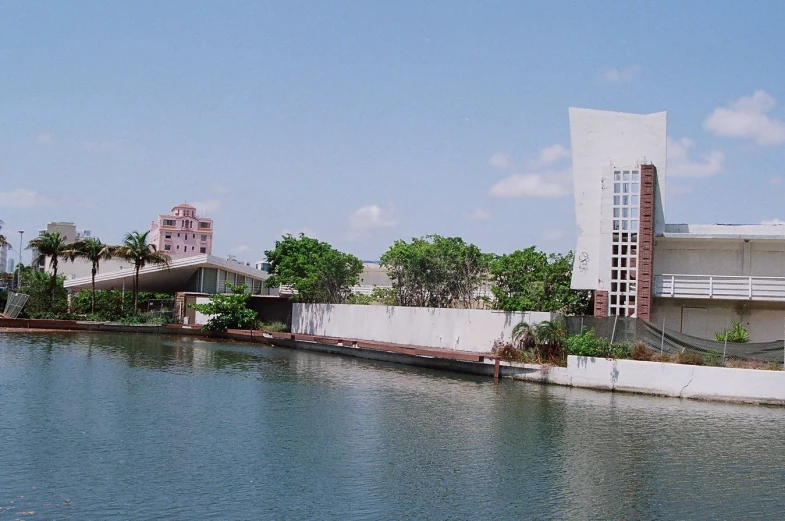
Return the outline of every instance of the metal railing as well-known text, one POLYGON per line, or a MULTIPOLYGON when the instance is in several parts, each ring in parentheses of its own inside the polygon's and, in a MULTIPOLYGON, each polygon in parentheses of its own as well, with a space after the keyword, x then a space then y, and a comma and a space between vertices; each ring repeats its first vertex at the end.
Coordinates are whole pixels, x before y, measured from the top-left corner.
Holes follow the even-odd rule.
POLYGON ((654 296, 659 297, 732 300, 785 301, 785 277, 726 276, 710 275, 663 274, 654 276, 654 296))

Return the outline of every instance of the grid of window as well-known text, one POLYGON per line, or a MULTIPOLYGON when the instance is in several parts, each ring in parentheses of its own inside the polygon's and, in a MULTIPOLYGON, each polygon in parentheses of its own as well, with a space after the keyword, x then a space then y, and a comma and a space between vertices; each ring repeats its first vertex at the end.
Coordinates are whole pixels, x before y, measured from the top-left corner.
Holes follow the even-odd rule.
POLYGON ((637 257, 638 243, 640 179, 638 170, 614 170, 613 193, 613 231, 611 265, 611 285, 609 295, 609 315, 635 316, 637 288, 637 257))

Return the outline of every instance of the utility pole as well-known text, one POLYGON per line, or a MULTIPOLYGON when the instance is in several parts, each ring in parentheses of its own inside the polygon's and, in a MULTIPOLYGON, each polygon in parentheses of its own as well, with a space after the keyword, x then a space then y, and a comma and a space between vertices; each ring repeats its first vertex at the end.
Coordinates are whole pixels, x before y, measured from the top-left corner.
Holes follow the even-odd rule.
POLYGON ((20 237, 19 260, 19 264, 17 270, 18 270, 17 291, 18 292, 20 291, 22 282, 21 276, 22 258, 23 236, 24 230, 19 230, 20 237))

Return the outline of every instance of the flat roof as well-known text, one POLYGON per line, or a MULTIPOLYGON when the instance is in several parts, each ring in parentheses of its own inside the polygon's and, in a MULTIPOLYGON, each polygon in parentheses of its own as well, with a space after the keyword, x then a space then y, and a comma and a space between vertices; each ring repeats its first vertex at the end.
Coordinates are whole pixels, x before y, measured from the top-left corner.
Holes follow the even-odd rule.
POLYGON ((657 237, 672 239, 718 239, 741 240, 778 240, 785 241, 785 224, 666 224, 663 233, 657 234, 657 237))

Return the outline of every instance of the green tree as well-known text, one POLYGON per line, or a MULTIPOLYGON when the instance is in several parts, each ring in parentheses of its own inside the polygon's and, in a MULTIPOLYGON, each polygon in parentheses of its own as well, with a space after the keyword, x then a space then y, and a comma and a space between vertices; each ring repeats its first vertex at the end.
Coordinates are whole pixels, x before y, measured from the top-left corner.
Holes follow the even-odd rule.
POLYGON ((381 256, 381 265, 386 268, 392 283, 395 300, 395 304, 403 306, 436 307, 472 307, 477 290, 485 280, 491 256, 482 253, 477 246, 465 243, 461 238, 429 235, 421 238, 413 238, 410 243, 399 239, 381 256))
MULTIPOLYGON (((0 247, 8 243, 4 235, 0 233, 0 247)), ((0 229, 1 231, 4 223, 1 219, 0 221, 0 229)))
POLYGON ((288 233, 275 243, 275 249, 264 252, 270 265, 270 277, 265 281, 269 287, 290 286, 297 291, 293 297, 296 301, 318 303, 344 303, 351 293, 351 287, 358 284, 359 276, 363 269, 363 264, 357 257, 338 251, 329 244, 306 236, 301 233, 297 238, 288 233))
POLYGON ((91 262, 91 314, 95 314, 95 277, 99 270, 101 261, 111 259, 115 248, 103 244, 98 238, 88 238, 75 244, 67 251, 67 258, 73 262, 76 258, 81 258, 91 262))
POLYGON ((114 255, 118 257, 123 258, 134 264, 133 295, 133 311, 137 310, 139 290, 139 270, 147 265, 161 265, 169 267, 171 259, 169 255, 157 250, 156 246, 147 242, 149 231, 142 233, 134 231, 129 233, 124 237, 123 244, 114 249, 114 255))
POLYGON ((246 285, 233 285, 227 282, 226 286, 232 294, 215 294, 210 297, 210 302, 203 304, 191 304, 192 308, 201 313, 212 316, 204 326, 202 330, 224 332, 228 329, 239 329, 250 328, 256 323, 257 313, 247 308, 252 295, 245 293, 246 285))
POLYGON ((565 255, 555 254, 548 255, 532 247, 497 257, 490 264, 490 275, 495 308, 510 311, 537 311, 560 312, 566 314, 582 314, 587 312, 590 297, 588 292, 572 290, 570 286, 572 270, 573 253, 565 255))
POLYGON ((35 249, 37 253, 36 257, 32 261, 32 266, 44 262, 49 256, 52 275, 50 285, 50 289, 52 300, 54 300, 55 295, 58 267, 58 263, 61 258, 67 261, 67 253, 70 247, 66 240, 66 237, 57 232, 44 232, 40 236, 33 239, 28 243, 28 249, 35 249))
POLYGON ((24 292, 29 298, 23 310, 26 315, 32 318, 54 318, 67 312, 67 292, 63 286, 64 277, 51 274, 37 270, 33 267, 22 267, 19 274, 24 277, 25 283, 24 292))

